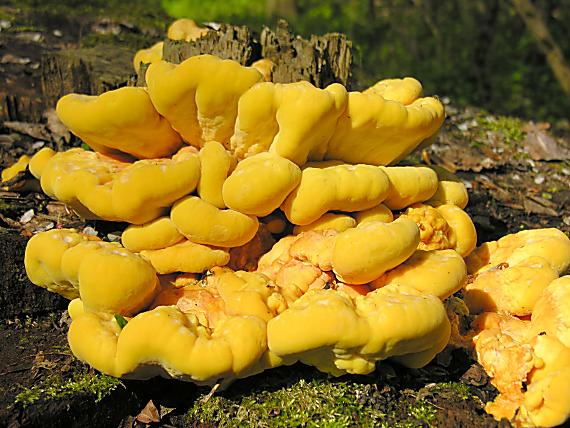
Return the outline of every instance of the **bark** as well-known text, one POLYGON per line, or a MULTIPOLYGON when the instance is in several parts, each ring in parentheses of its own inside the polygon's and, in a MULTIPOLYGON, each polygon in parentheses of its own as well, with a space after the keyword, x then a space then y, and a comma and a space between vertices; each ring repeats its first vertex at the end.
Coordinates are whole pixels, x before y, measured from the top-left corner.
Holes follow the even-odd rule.
MULTIPOLYGON (((306 80, 321 88, 335 82, 351 87, 352 43, 342 34, 332 33, 321 36, 311 36, 309 40, 298 37, 291 33, 286 22, 281 19, 275 31, 265 27, 259 36, 247 28, 224 25, 217 31, 211 31, 198 40, 190 42, 166 40, 163 53, 164 59, 171 62, 179 63, 191 56, 202 54, 213 54, 225 59, 232 59, 243 65, 250 65, 258 59, 267 58, 274 62, 273 81, 279 83, 288 83, 302 80, 306 80)), ((144 67, 138 77, 138 84, 144 84, 144 67)))
POLYGON ((539 49, 545 56, 548 64, 559 83, 564 93, 570 98, 570 65, 565 58, 563 53, 560 47, 553 38, 548 29, 546 19, 538 8, 529 0, 512 0, 515 8, 527 27, 539 49))
POLYGON ((179 63, 192 56, 203 54, 212 54, 224 59, 231 59, 238 62, 243 65, 249 65, 256 60, 260 58, 260 47, 255 37, 254 33, 244 26, 233 26, 224 24, 217 31, 212 30, 202 37, 192 42, 165 40, 163 51, 163 58, 167 61, 175 63, 179 63))
POLYGON ((99 45, 97 47, 65 50, 44 54, 41 61, 41 85, 43 102, 44 106, 54 106, 59 98, 64 95, 73 92, 94 95, 129 84, 134 73, 132 69, 132 59, 134 52, 130 49, 117 46, 99 45))
POLYGON ((27 239, 17 234, 6 231, 0 228, 0 277, 2 281, 0 288, 0 319, 6 319, 25 314, 33 314, 65 309, 67 307, 68 301, 58 295, 36 286, 28 280, 23 263, 27 239))
POLYGON ((260 38, 262 49, 262 56, 271 60, 276 64, 273 73, 273 81, 279 83, 287 83, 302 80, 308 81, 321 88, 336 82, 351 87, 352 44, 343 34, 331 33, 320 36, 312 35, 309 40, 297 37, 289 31, 288 24, 281 19, 275 32, 266 27, 262 31, 260 38))

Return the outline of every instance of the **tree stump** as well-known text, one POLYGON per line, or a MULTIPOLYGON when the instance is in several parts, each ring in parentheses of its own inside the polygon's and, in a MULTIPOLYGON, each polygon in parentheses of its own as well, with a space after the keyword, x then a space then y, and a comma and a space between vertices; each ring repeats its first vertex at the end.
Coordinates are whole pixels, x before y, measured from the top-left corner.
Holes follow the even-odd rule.
MULTIPOLYGON (((163 54, 165 60, 175 63, 179 63, 192 56, 203 54, 213 54, 225 59, 231 59, 247 66, 262 58, 267 58, 274 62, 273 81, 277 83, 289 83, 301 80, 308 81, 321 89, 332 83, 341 83, 349 89, 351 85, 352 43, 343 34, 332 33, 321 36, 311 36, 309 41, 291 33, 286 21, 280 20, 275 32, 265 26, 259 35, 247 28, 223 24, 218 30, 212 30, 197 40, 188 42, 182 41, 165 40, 163 54)), ((139 85, 144 85, 144 74, 147 67, 141 67, 137 81, 139 85)))
POLYGON ((94 95, 129 84, 132 74, 132 59, 134 52, 130 49, 112 45, 100 45, 93 48, 85 48, 65 50, 44 54, 41 61, 41 86, 44 105, 53 108, 60 97, 71 92, 94 95))

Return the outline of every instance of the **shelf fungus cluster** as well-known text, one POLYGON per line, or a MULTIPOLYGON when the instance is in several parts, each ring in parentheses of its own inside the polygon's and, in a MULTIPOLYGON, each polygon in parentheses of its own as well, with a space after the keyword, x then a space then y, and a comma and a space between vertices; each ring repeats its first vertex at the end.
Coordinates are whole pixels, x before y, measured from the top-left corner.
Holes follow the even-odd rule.
POLYGON ((470 276, 463 293, 465 303, 473 319, 471 330, 459 340, 474 352, 476 358, 489 375, 499 394, 493 402, 487 403, 486 410, 497 419, 506 418, 518 426, 555 426, 563 423, 570 415, 570 292, 570 275, 562 276, 570 266, 570 241, 564 233, 555 229, 537 229, 524 231, 503 237, 497 241, 485 243, 470 254, 466 261, 470 276))
MULTIPOLYGON (((44 148, 29 161, 29 169, 48 196, 64 202, 85 218, 129 223, 119 245, 71 230, 60 229, 39 233, 30 239, 24 261, 31 282, 72 299, 68 309, 72 319, 68 337, 73 354, 97 369, 112 376, 140 379, 161 375, 207 384, 232 381, 277 366, 303 362, 333 375, 371 373, 378 362, 389 358, 412 369, 424 366, 448 345, 453 326, 443 301, 464 287, 468 305, 475 311, 510 311, 515 316, 537 318, 527 322, 547 333, 526 346, 541 356, 547 339, 556 342, 562 359, 570 337, 562 318, 570 309, 559 303, 570 291, 568 280, 551 281, 566 270, 569 258, 567 237, 556 231, 530 232, 521 238, 534 253, 521 256, 516 236, 476 249, 476 228, 464 210, 468 195, 462 182, 442 168, 422 166, 392 166, 435 134, 444 120, 444 108, 435 97, 421 98, 421 85, 413 78, 385 80, 362 92, 349 92, 337 83, 320 90, 306 82, 274 84, 256 69, 207 55, 192 57, 177 65, 153 59, 146 73, 147 88, 124 87, 98 96, 69 94, 60 99, 56 110, 62 122, 93 150, 73 149, 59 154, 44 148), (477 277, 468 284, 468 268, 477 277), (507 295, 525 291, 517 300, 507 295)), ((525 394, 535 397, 565 386, 552 376, 547 361, 525 394)), ((532 421, 535 409, 528 404, 525 417, 532 421)), ((552 371, 563 364, 553 356, 552 371)))

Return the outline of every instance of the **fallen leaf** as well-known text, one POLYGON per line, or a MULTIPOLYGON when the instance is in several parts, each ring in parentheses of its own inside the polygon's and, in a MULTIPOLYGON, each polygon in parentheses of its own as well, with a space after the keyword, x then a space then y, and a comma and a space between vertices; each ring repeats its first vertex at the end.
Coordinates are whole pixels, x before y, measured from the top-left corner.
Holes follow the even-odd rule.
POLYGON ((547 207, 532 200, 528 198, 523 202, 525 211, 529 213, 535 214, 552 216, 556 217, 558 216, 558 212, 552 208, 547 207))
POLYGON ((51 132, 53 141, 56 142, 60 139, 62 139, 66 142, 69 142, 71 139, 71 135, 69 131, 66 126, 62 123, 56 113, 55 109, 47 109, 43 115, 47 121, 47 129, 51 132))
POLYGON ((24 134, 36 139, 43 140, 50 140, 50 135, 45 125, 25 122, 11 121, 4 122, 4 127, 19 133, 24 134))
POLYGON ((529 154, 533 160, 541 160, 545 161, 558 160, 565 160, 570 159, 570 151, 568 148, 564 147, 551 137, 538 126, 532 122, 526 127, 527 131, 527 136, 523 143, 525 149, 529 154))
POLYGON ((160 422, 160 415, 158 410, 151 399, 149 401, 139 414, 136 416, 136 420, 145 424, 156 423, 160 422))

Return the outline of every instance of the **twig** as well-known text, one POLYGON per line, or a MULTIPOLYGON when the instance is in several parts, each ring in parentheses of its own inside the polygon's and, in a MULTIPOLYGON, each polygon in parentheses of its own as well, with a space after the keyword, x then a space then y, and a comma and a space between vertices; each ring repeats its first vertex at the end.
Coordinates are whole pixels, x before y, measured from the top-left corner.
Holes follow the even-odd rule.
POLYGON ((29 367, 17 369, 12 370, 0 373, 0 376, 2 376, 10 374, 17 373, 29 370, 33 367, 31 366, 29 367))
POLYGON ((210 392, 200 401, 203 403, 207 403, 219 388, 221 384, 220 383, 216 383, 212 388, 210 392))

